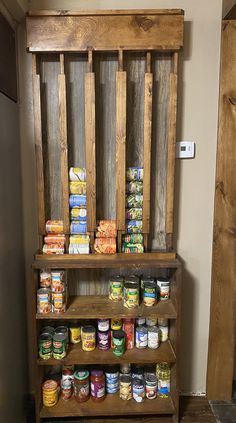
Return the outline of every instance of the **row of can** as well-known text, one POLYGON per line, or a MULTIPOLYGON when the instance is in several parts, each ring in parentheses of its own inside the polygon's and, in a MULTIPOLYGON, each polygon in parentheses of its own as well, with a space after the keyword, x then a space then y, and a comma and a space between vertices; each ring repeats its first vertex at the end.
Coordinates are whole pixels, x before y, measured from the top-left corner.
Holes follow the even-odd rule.
POLYGON ((43 254, 64 254, 65 248, 65 244, 66 238, 64 232, 63 221, 61 220, 48 220, 46 223, 45 230, 46 228, 46 234, 44 238, 44 243, 43 248, 42 250, 43 254))

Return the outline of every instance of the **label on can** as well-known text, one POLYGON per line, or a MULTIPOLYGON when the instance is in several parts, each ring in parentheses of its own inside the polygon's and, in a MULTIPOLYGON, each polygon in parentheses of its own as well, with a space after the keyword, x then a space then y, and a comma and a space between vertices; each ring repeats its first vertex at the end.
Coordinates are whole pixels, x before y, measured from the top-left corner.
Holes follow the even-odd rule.
POLYGON ((142 220, 143 209, 141 208, 128 208, 130 209, 126 209, 126 219, 130 220, 134 219, 135 220, 142 220))
POLYGON ((70 226, 70 230, 71 234, 85 234, 87 231, 87 222, 85 221, 72 221, 70 226))
POLYGON ((148 347, 152 349, 157 349, 159 347, 160 343, 160 333, 159 329, 155 326, 153 326, 148 328, 148 347))
POLYGON ((141 349, 142 348, 146 348, 147 346, 147 328, 142 326, 136 328, 136 347, 141 349))
POLYGON ((127 232, 130 233, 141 233, 143 228, 143 225, 142 220, 127 220, 127 232))
POLYGON ((74 344, 80 343, 81 341, 81 327, 78 325, 74 326, 71 326, 70 329, 70 342, 74 344))
POLYGON ((56 381, 52 380, 48 380, 43 383, 42 388, 43 405, 47 407, 51 407, 57 404, 58 400, 58 386, 56 381))
POLYGON ((85 182, 86 180, 86 169, 81 167, 71 167, 69 171, 69 177, 70 181, 78 181, 85 182))
POLYGON ((139 195, 134 194, 130 194, 126 196, 126 207, 129 208, 133 207, 137 208, 141 208, 143 205, 143 195, 137 194, 139 195))
POLYGON ((123 322, 123 329, 126 335, 126 349, 133 349, 134 347, 134 319, 124 319, 123 322))
POLYGON ((65 292, 53 292, 52 295, 52 311, 55 313, 64 313, 66 308, 65 299, 65 292))
POLYGON ((143 168, 141 167, 128 167, 126 171, 126 180, 129 181, 143 181, 143 168))
POLYGON ((128 308, 133 308, 138 307, 139 303, 139 289, 138 285, 135 285, 127 283, 124 288, 124 306, 128 308))
POLYGON ((131 377, 127 375, 121 375, 120 378, 120 398, 123 400, 130 400, 132 397, 132 392, 131 377))
POLYGON ((131 181, 126 184, 126 192, 130 194, 142 194, 143 192, 143 182, 141 181, 131 181))
POLYGON ((52 337, 50 334, 46 334, 44 333, 39 336, 39 357, 46 360, 52 357, 53 348, 52 337))
POLYGON ((87 212, 86 208, 80 207, 73 207, 71 210, 70 215, 71 213, 71 220, 77 220, 86 221, 87 217, 87 212))
POLYGON ((74 194, 85 195, 86 193, 86 182, 76 181, 71 181, 69 184, 70 190, 70 194, 74 194))
POLYGON ((157 280, 157 284, 159 291, 160 300, 168 300, 170 295, 170 281, 166 278, 160 278, 158 279, 157 280))
POLYGON ((135 400, 135 401, 140 403, 144 401, 145 395, 145 389, 143 380, 135 378, 133 381, 133 397, 135 400))
POLYGON ((66 351, 67 347, 66 336, 63 334, 54 334, 53 339, 53 358, 61 360, 62 359, 66 356, 66 351))
POLYGON ((94 350, 96 345, 95 328, 92 326, 86 326, 82 328, 82 334, 81 332, 82 340, 82 349, 85 351, 92 351, 94 350))
POLYGON ((75 207, 86 206, 86 195, 73 195, 73 194, 69 196, 69 204, 70 208, 75 207))
POLYGON ((50 288, 51 286, 51 272, 45 270, 41 270, 43 271, 40 271, 40 287, 43 288, 50 288))
POLYGON ((114 301, 118 301, 122 300, 123 288, 123 278, 118 276, 116 277, 110 278, 109 283, 109 299, 114 301))
POLYGON ((101 350, 108 350, 110 346, 109 331, 98 331, 98 348, 101 350))
POLYGON ((49 289, 45 288, 40 288, 37 292, 37 312, 40 313, 50 313, 51 311, 51 307, 50 298, 51 294, 49 289))

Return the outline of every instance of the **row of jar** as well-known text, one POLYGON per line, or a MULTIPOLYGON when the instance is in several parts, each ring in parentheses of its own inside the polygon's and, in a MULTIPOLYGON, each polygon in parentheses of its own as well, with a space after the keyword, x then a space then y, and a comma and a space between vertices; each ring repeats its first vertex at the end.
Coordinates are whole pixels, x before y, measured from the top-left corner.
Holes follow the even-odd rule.
POLYGON ((135 319, 111 319, 101 319, 93 324, 81 324, 77 322, 69 324, 71 326, 60 326, 55 328, 51 326, 43 327, 39 336, 38 345, 40 359, 41 358, 45 360, 52 358, 62 360, 67 354, 69 339, 72 344, 82 342, 82 351, 93 351, 97 346, 99 350, 106 351, 112 348, 114 354, 119 357, 124 355, 125 351, 134 348, 142 349, 146 348, 157 349, 161 343, 168 340, 168 319, 146 318, 138 318, 135 323, 135 319))
POLYGON ((139 403, 143 402, 145 398, 152 400, 158 396, 162 398, 168 397, 170 393, 170 365, 167 363, 160 363, 146 369, 137 365, 130 365, 129 363, 121 365, 126 368, 125 372, 117 366, 108 366, 104 369, 98 367, 90 370, 81 368, 74 370, 73 366, 68 366, 63 368, 61 378, 50 379, 45 381, 42 386, 43 405, 49 408, 57 404, 60 394, 63 401, 69 400, 73 397, 79 402, 85 402, 91 397, 92 401, 100 402, 105 399, 106 394, 115 394, 119 393, 121 399, 127 401, 133 399, 139 403))

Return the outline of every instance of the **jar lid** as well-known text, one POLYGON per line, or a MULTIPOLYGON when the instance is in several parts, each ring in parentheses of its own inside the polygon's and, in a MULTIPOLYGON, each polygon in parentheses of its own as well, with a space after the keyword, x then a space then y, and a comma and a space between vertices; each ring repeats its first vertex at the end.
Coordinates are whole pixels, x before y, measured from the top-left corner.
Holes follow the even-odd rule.
POLYGON ((42 386, 43 390, 46 390, 53 391, 57 390, 58 385, 56 381, 52 380, 48 380, 44 382, 42 386))
POLYGON ((113 335, 112 335, 114 338, 121 339, 125 337, 125 332, 122 330, 113 330, 113 335))
POLYGON ((83 371, 79 370, 74 373, 74 378, 78 380, 83 380, 87 378, 88 378, 89 374, 90 373, 86 370, 83 371))
POLYGON ((52 334, 48 333, 43 333, 39 335, 39 340, 42 341, 51 341, 52 339, 52 334))
POLYGON ((104 375, 103 370, 96 369, 91 371, 91 376, 100 377, 104 375))
POLYGON ((57 326, 59 327, 55 328, 55 333, 67 333, 68 331, 68 330, 67 326, 57 326))

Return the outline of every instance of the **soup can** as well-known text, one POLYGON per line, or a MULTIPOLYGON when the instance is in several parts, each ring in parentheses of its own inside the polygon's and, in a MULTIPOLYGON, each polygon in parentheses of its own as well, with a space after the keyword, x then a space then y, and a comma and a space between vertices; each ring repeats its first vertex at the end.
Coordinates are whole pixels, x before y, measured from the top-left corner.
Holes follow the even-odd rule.
POLYGON ((130 194, 126 196, 126 207, 129 208, 136 207, 134 208, 139 208, 143 207, 143 195, 139 194, 130 194))
POLYGON ((126 180, 129 181, 143 181, 143 167, 128 167, 126 171, 126 180))
POLYGON ((124 285, 123 298, 123 303, 126 308, 135 308, 139 306, 139 281, 137 277, 133 276, 130 277, 125 279, 124 285))
POLYGON ((123 375, 120 375, 120 398, 123 400, 130 400, 132 397, 132 383, 131 376, 125 374, 121 374, 123 375))
POLYGON ((41 270, 40 273, 40 287, 43 288, 50 288, 51 286, 51 272, 46 270, 41 270))
POLYGON ((86 205, 86 195, 75 195, 71 194, 69 197, 69 204, 70 208, 84 206, 86 205))
POLYGON ((62 220, 48 220, 46 223, 46 232, 50 234, 63 234, 64 231, 63 222, 62 220))
POLYGON ((113 301, 118 301, 122 300, 123 290, 124 281, 123 277, 119 276, 114 276, 109 278, 109 299, 113 301))
POLYGON ((126 336, 125 339, 126 349, 133 349, 134 347, 134 319, 123 319, 123 331, 124 331, 126 336))
POLYGON ((161 337, 161 341, 164 342, 168 340, 168 319, 165 319, 162 318, 158 319, 158 324, 160 331, 161 337))
POLYGON ((53 340, 53 358, 56 359, 60 360, 66 357, 67 343, 66 339, 66 335, 61 333, 54 333, 53 340))
POLYGON ((78 221, 76 220, 82 221, 86 221, 87 219, 87 211, 85 207, 72 207, 70 211, 71 220, 74 221, 78 221))
POLYGON ((110 324, 109 323, 109 319, 99 319, 98 322, 98 330, 102 332, 106 332, 109 331, 110 324))
POLYGON ((139 378, 134 378, 133 381, 132 385, 133 397, 136 402, 140 403, 144 401, 145 397, 145 387, 144 380, 139 378))
POLYGON ((86 193, 86 182, 76 181, 72 181, 69 183, 70 193, 70 194, 74 194, 85 195, 86 193))
POLYGON ((141 181, 131 181, 126 184, 126 192, 130 194, 142 194, 143 192, 143 182, 141 181))
POLYGON ((140 349, 146 348, 147 346, 147 328, 143 326, 141 326, 136 327, 136 347, 140 349))
POLYGON ((66 299, 65 292, 53 292, 52 295, 52 312, 55 313, 64 313, 66 310, 66 299))
POLYGON ((156 349, 159 347, 160 343, 160 331, 158 327, 156 326, 152 326, 147 328, 148 330, 148 348, 155 349, 156 349))
POLYGON ((51 301, 50 303, 51 297, 51 293, 49 289, 47 288, 41 288, 37 290, 37 313, 45 313, 43 314, 50 313, 51 311, 51 301))
POLYGON ((85 351, 92 351, 95 349, 96 345, 96 332, 94 327, 89 325, 82 327, 81 338, 82 336, 82 349, 85 351))
POLYGON ((130 233, 140 233, 142 232, 143 224, 142 220, 127 220, 126 225, 127 223, 127 232, 130 233))
POLYGON ((58 386, 56 381, 52 380, 48 380, 43 383, 42 388, 43 405, 46 407, 51 407, 56 405, 58 401, 58 386))
POLYGON ((159 297, 161 301, 164 301, 169 299, 170 295, 170 282, 169 278, 163 277, 158 277, 157 280, 157 285, 159 292, 159 297))
POLYGON ((69 171, 69 180, 72 181, 78 181, 85 182, 86 180, 86 169, 81 167, 71 167, 69 171))
POLYGON ((53 349, 52 335, 46 333, 42 333, 41 335, 40 333, 38 344, 39 342, 39 357, 43 359, 44 360, 50 359, 52 357, 53 349))

